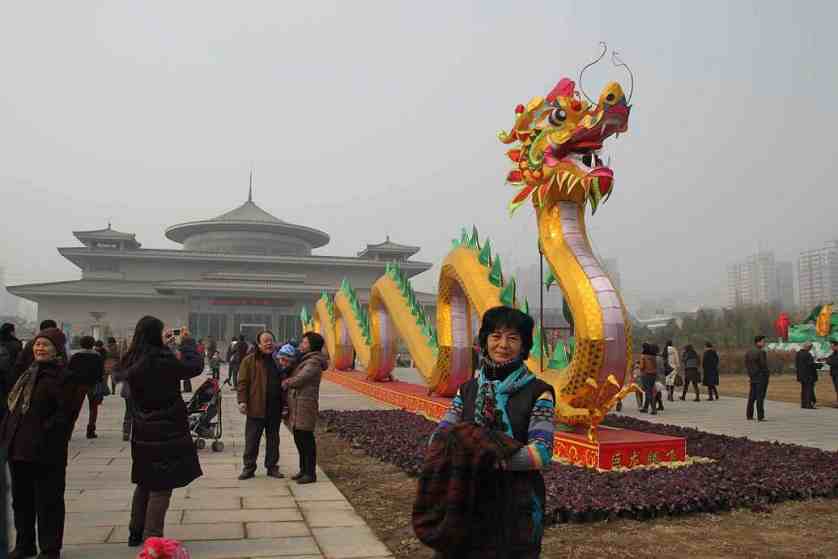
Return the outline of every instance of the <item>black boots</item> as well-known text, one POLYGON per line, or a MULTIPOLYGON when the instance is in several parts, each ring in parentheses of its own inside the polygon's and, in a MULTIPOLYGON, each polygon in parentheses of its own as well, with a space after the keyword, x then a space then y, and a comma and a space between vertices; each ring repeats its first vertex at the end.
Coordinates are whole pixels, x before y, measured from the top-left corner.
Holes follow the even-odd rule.
POLYGON ((251 469, 247 468, 249 469, 244 469, 240 475, 238 477, 239 480, 245 480, 250 479, 255 477, 255 469, 251 469))
POLYGON ((137 533, 129 532, 128 547, 137 547, 141 545, 143 541, 142 533, 137 533))
POLYGON ((95 426, 88 426, 87 429, 86 438, 89 439, 93 439, 98 438, 98 437, 95 431, 95 426))

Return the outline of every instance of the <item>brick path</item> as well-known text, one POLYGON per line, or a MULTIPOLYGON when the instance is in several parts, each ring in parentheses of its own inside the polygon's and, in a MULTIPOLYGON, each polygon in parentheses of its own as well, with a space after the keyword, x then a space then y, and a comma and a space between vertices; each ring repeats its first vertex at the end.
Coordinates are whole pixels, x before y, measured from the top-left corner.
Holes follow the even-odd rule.
MULTIPOLYGON (((236 410, 234 394, 225 388, 223 404, 225 435, 223 452, 215 453, 208 448, 198 452, 205 475, 186 488, 175 491, 167 518, 166 535, 185 542, 194 559, 249 558, 391 558, 390 553, 323 472, 319 469, 317 484, 299 486, 292 481, 267 478, 262 467, 254 480, 239 481, 244 419, 236 410)), ((66 491, 67 508, 64 559, 115 559, 136 557, 137 548, 127 548, 130 499, 134 487, 130 482, 130 445, 121 440, 122 398, 112 396, 106 398, 99 415, 98 439, 90 441, 84 438, 88 411, 83 410, 71 442, 66 491)), ((325 381, 321 406, 336 409, 383 407, 325 381)), ((284 427, 281 434, 280 467, 287 476, 297 472, 298 457, 290 434, 284 427)), ((260 451, 260 466, 264 449, 260 451)))

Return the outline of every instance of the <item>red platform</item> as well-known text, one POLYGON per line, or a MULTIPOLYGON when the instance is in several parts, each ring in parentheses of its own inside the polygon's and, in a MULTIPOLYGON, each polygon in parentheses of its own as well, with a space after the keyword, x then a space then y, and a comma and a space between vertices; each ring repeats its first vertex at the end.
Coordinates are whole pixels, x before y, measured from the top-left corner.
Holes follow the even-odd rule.
MULTIPOLYGON (((615 428, 601 427, 597 430, 598 441, 594 443, 588 441, 586 428, 578 428, 572 432, 556 431, 554 445, 554 459, 566 461, 579 466, 608 470, 617 467, 627 468, 658 463, 686 461, 686 439, 615 428)), ((323 378, 377 400, 396 406, 413 413, 418 413, 436 421, 440 420, 450 405, 451 399, 430 395, 426 387, 397 380, 389 382, 369 382, 363 372, 326 371, 323 378)))
POLYGON ((617 467, 630 468, 638 466, 671 462, 681 462, 686 460, 686 439, 623 429, 601 426, 597 429, 598 441, 594 443, 588 441, 586 428, 580 428, 572 432, 556 432, 554 444, 554 459, 566 460, 576 465, 607 470, 617 467))

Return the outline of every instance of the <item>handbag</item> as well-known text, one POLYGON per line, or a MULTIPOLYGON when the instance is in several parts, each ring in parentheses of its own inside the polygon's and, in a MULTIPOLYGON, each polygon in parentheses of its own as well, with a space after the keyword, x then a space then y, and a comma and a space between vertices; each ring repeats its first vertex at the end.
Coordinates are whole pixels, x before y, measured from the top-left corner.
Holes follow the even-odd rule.
POLYGON ((93 392, 94 398, 100 401, 105 397, 111 394, 111 392, 106 382, 99 382, 94 385, 93 392))

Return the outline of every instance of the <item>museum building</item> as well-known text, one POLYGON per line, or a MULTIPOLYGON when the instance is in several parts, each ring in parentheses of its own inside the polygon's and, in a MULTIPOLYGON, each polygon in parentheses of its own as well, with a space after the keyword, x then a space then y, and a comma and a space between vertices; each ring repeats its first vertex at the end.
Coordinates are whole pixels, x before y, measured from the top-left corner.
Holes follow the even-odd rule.
MULTIPOLYGON (((304 305, 311 311, 323 291, 334 295, 345 277, 357 290, 360 300, 366 304, 370 287, 385 271, 386 263, 396 261, 410 278, 429 269, 432 264, 411 260, 420 247, 400 245, 387 239, 381 244, 369 244, 354 257, 312 255, 312 250, 325 246, 331 240, 327 232, 283 221, 255 205, 250 194, 244 204, 215 218, 178 224, 165 229, 165 237, 182 245, 182 249, 143 249, 134 234, 111 229, 73 232, 83 247, 58 248, 59 253, 81 269, 81 280, 9 286, 8 292, 38 303, 38 320, 53 318, 75 336, 91 334, 98 338, 111 335, 130 339, 137 320, 145 314, 155 315, 171 327, 188 327, 194 336, 228 340, 239 333, 250 337, 263 328, 271 329, 281 341, 301 334, 299 315, 304 305)), ((432 314, 437 300, 432 294, 418 293, 420 301, 432 314)))

